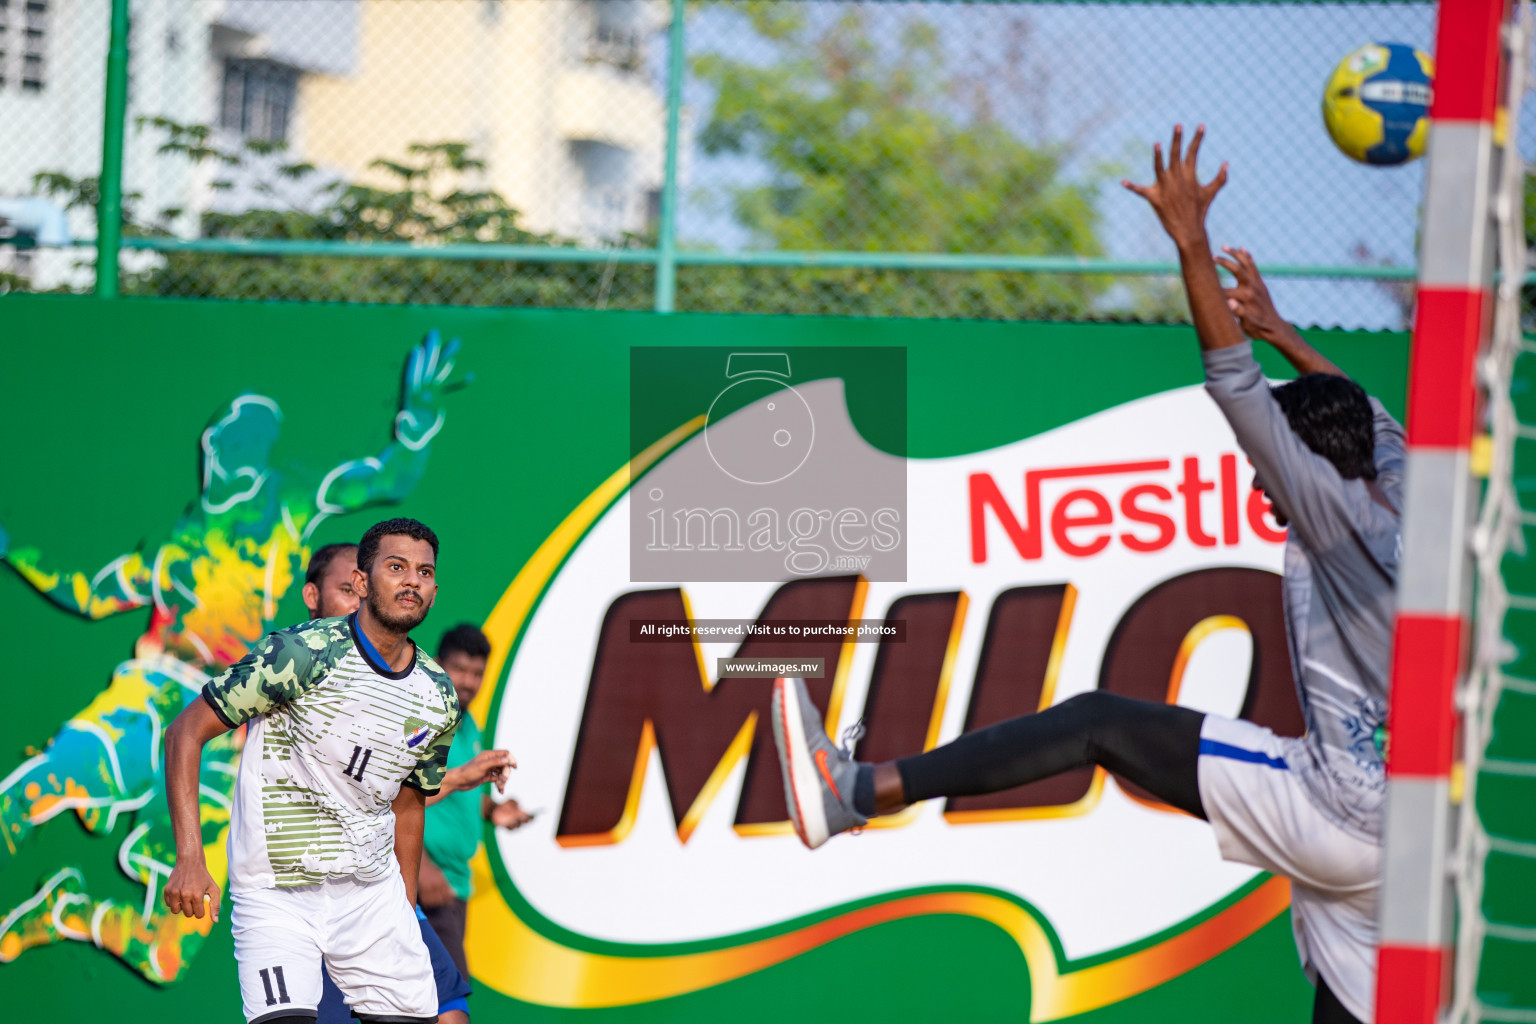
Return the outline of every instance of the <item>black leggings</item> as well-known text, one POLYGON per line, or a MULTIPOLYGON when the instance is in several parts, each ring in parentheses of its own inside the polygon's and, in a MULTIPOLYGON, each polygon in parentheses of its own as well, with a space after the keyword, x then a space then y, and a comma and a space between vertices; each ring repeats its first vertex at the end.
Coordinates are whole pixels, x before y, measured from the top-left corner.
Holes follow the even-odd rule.
POLYGON ((1093 690, 1040 712, 1008 720, 965 735, 932 751, 897 761, 907 803, 942 797, 974 795, 1000 791, 1090 764, 1100 765, 1147 790, 1166 803, 1205 820, 1198 787, 1198 757, 1203 714, 1181 707, 1132 699, 1093 690))
MULTIPOLYGON (((1198 787, 1198 758, 1203 714, 1185 708, 1136 700, 1094 690, 1040 712, 1009 720, 965 735, 929 752, 897 761, 905 800, 910 803, 942 797, 976 795, 1000 791, 1090 764, 1100 765, 1149 791, 1166 803, 1205 820, 1198 787)), ((1361 1024, 1319 977, 1312 1017, 1313 1024, 1361 1024)))
POLYGON ((1312 1024, 1363 1024, 1337 999, 1320 975, 1317 981, 1312 1020, 1312 1024))

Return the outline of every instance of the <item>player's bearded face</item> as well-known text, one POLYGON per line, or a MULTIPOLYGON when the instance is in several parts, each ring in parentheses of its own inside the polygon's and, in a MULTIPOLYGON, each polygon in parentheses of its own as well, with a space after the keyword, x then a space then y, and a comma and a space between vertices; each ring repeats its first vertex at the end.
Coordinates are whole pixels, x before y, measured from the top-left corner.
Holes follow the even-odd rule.
POLYGON ((424 620, 430 607, 430 598, 418 590, 404 586, 390 586, 374 574, 370 579, 366 601, 373 616, 388 628, 398 632, 408 632, 424 620))
POLYGON ((406 633, 422 622, 434 601, 437 589, 433 550, 428 543, 401 536, 390 535, 382 538, 378 555, 365 573, 360 567, 354 579, 362 584, 363 598, 371 617, 395 633, 406 633))

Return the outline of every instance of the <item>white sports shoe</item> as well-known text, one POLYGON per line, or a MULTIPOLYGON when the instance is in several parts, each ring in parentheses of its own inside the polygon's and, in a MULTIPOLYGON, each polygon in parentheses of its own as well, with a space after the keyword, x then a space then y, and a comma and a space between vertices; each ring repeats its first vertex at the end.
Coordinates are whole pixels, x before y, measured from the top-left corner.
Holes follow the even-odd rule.
POLYGON ((857 766, 852 758, 852 745, 863 732, 859 725, 848 731, 852 737, 846 748, 836 747, 824 732, 820 713, 811 700, 803 678, 780 679, 775 682, 772 704, 772 722, 785 788, 787 805, 797 834, 808 848, 815 849, 836 834, 865 826, 867 819, 855 810, 853 803, 857 766))

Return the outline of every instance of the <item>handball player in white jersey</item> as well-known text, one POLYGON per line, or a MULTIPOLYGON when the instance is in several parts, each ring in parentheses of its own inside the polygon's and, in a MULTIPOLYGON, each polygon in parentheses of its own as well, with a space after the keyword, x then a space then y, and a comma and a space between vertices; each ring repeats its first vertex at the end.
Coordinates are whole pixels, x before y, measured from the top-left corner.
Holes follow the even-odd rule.
POLYGON ((440 789, 460 708, 449 677, 410 640, 409 631, 423 621, 436 596, 437 536, 416 520, 393 519, 371 527, 359 543, 353 584, 361 603, 353 615, 310 622, 270 634, 246 657, 211 682, 165 733, 167 791, 177 843, 177 860, 163 892, 170 911, 217 920, 219 893, 207 868, 197 809, 199 751, 214 736, 248 722, 228 840, 233 936, 245 1018, 253 1024, 307 1024, 315 1019, 322 992, 321 963, 362 1022, 436 1022, 438 991, 414 911, 426 799, 440 789))

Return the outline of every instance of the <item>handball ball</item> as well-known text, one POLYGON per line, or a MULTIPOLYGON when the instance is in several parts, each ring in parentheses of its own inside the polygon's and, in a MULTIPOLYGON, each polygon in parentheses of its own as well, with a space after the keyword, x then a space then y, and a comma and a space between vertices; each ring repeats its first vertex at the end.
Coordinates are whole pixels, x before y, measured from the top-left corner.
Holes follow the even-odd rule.
POLYGON ((1431 56, 1400 43, 1371 43, 1356 50, 1342 60, 1329 78, 1323 101, 1323 115, 1328 132, 1339 149, 1350 158, 1363 163, 1382 166, 1400 165, 1423 155, 1433 90, 1434 63, 1431 56))

